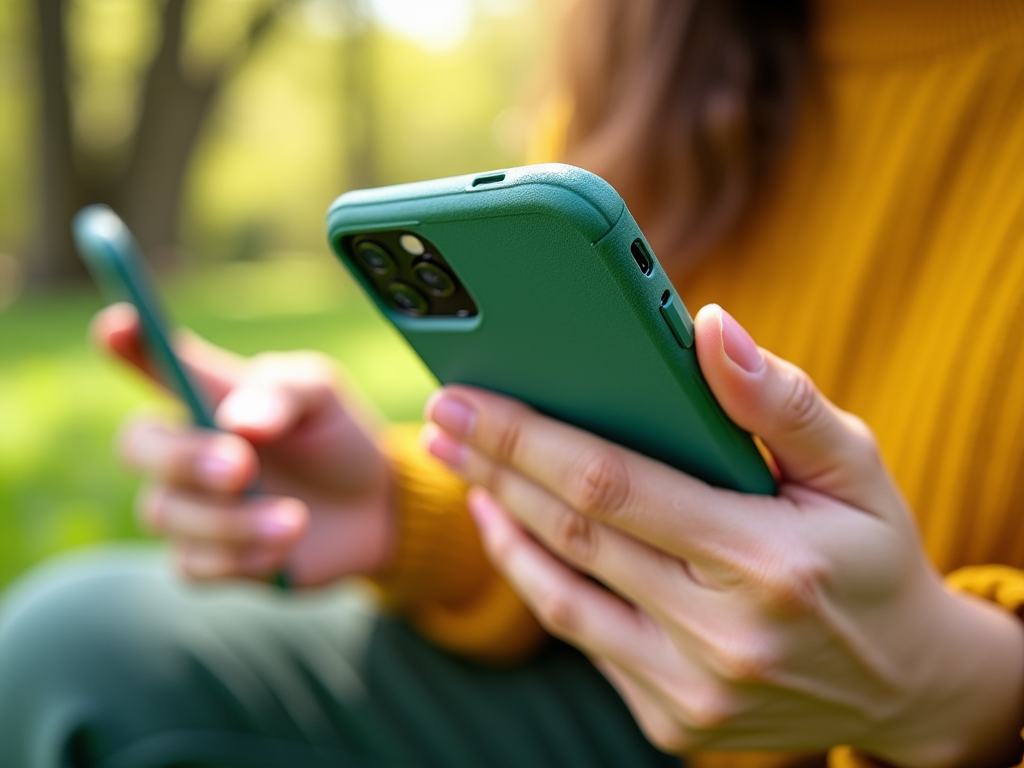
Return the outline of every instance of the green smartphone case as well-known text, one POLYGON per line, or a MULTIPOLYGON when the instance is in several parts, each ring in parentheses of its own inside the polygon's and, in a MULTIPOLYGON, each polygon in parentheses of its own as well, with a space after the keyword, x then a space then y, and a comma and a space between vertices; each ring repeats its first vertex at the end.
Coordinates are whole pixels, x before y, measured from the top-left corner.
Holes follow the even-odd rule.
POLYGON ((77 249, 90 272, 109 300, 131 302, 138 313, 146 351, 160 378, 188 408, 195 424, 208 429, 215 429, 212 408, 179 361, 171 345, 167 322, 151 280, 146 272, 140 250, 131 233, 119 217, 106 205, 91 205, 79 211, 73 220, 73 233, 77 249))
POLYGON ((718 486, 752 493, 773 494, 776 484, 750 435, 731 422, 711 395, 698 367, 689 315, 619 195, 601 178, 573 166, 549 164, 345 193, 332 204, 326 220, 331 247, 385 315, 396 326, 440 382, 474 385, 518 398, 542 412, 647 455, 718 486), (410 232, 434 244, 473 298, 480 312, 472 317, 417 317, 402 312, 379 295, 350 252, 352 237, 387 231, 410 232))

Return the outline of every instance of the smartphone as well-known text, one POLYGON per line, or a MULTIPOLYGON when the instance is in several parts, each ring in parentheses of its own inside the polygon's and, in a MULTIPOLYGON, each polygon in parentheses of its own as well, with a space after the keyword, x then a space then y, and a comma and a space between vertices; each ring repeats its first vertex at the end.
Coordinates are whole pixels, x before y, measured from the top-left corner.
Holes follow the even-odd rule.
MULTIPOLYGON (((169 325, 135 239, 123 221, 106 205, 91 205, 79 211, 74 218, 72 226, 76 247, 87 268, 109 301, 129 301, 135 308, 139 318, 145 352, 158 377, 186 406, 195 425, 207 429, 216 429, 213 405, 189 374, 174 351, 168 331, 169 325)), ((290 582, 287 572, 277 572, 269 581, 279 589, 288 590, 290 582)), ((247 491, 247 495, 256 495, 259 489, 255 485, 247 491)))
POLYGON ((714 399, 700 371, 693 343, 693 322, 619 194, 598 176, 568 165, 546 164, 346 193, 330 205, 326 228, 332 249, 383 314, 395 326, 442 384, 461 383, 489 389, 521 400, 544 413, 649 456, 718 486, 751 493, 774 494, 775 482, 752 437, 732 422, 714 399))
POLYGON ((127 301, 134 306, 138 314, 146 353, 159 378, 187 407, 195 424, 206 429, 215 429, 212 406, 199 388, 193 381, 175 354, 169 337, 167 321, 143 262, 140 250, 126 224, 106 205, 91 205, 79 211, 73 219, 73 234, 77 249, 93 278, 110 302, 127 301))

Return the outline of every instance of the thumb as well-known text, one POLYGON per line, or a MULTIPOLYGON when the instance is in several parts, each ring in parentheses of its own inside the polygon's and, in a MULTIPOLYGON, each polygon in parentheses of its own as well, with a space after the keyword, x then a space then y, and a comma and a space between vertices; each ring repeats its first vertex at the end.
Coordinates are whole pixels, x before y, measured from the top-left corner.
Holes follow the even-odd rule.
POLYGON ((354 424, 337 397, 337 376, 333 364, 323 355, 310 352, 264 353, 253 358, 233 390, 223 399, 216 413, 216 421, 221 428, 238 434, 255 443, 261 443, 279 438, 301 425, 307 425, 319 433, 346 429, 354 424))
MULTIPOLYGON (((214 404, 218 403, 234 388, 241 377, 245 364, 241 357, 209 343, 188 331, 176 333, 174 342, 175 352, 193 380, 214 404)), ((99 312, 93 319, 90 326, 91 336, 101 348, 125 361, 156 382, 160 383, 160 377, 154 368, 146 351, 137 312, 131 304, 123 302, 110 305, 99 312)))
POLYGON ((738 425, 759 437, 771 452, 778 465, 784 483, 793 483, 818 491, 867 511, 881 512, 892 492, 891 482, 883 464, 872 432, 861 419, 838 408, 820 393, 808 375, 796 366, 760 348, 734 318, 717 305, 702 307, 695 320, 696 347, 701 370, 716 398, 726 412, 738 425))

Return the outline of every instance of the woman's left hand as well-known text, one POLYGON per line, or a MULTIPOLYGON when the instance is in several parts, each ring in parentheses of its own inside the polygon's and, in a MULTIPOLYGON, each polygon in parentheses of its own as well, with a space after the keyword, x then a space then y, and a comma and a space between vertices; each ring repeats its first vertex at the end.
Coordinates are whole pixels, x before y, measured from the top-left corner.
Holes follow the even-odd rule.
POLYGON ((845 743, 904 766, 1007 765, 1020 757, 1019 729, 1024 719, 1024 635, 1015 617, 969 596, 948 592, 921 548, 914 521, 881 459, 873 435, 863 422, 826 401, 803 372, 759 348, 731 316, 712 304, 697 315, 696 340, 700 367, 719 402, 734 421, 764 440, 782 476, 777 497, 753 496, 714 488, 684 473, 539 414, 516 401, 466 387, 446 387, 430 401, 425 439, 430 450, 475 485, 469 501, 490 556, 551 633, 581 648, 618 688, 649 738, 663 750, 811 750, 845 743))

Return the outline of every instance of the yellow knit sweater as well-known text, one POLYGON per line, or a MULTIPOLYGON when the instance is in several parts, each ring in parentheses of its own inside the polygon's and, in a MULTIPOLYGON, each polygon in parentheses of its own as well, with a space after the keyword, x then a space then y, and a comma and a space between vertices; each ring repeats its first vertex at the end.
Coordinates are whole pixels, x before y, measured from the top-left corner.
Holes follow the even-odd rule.
MULTIPOLYGON (((829 398, 868 421, 919 523, 927 552, 952 583, 1017 611, 1024 599, 1024 511, 1024 3, 1019 0, 821 0, 815 5, 815 84, 802 112, 792 149, 742 231, 675 284, 691 310, 713 300, 731 311, 761 345, 806 369, 829 398)), ((392 603, 404 607, 427 636, 454 650, 487 659, 511 659, 529 649, 543 635, 514 595, 486 564, 464 506, 461 485, 420 452, 410 431, 395 431, 389 445, 398 470, 401 537, 396 565, 379 581, 392 603)), ((749 754, 699 761, 748 765, 771 762, 749 754)), ((833 764, 850 764, 857 756, 834 749, 833 764)))

